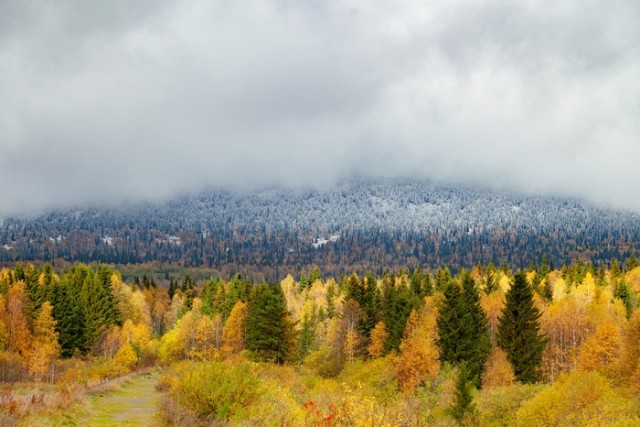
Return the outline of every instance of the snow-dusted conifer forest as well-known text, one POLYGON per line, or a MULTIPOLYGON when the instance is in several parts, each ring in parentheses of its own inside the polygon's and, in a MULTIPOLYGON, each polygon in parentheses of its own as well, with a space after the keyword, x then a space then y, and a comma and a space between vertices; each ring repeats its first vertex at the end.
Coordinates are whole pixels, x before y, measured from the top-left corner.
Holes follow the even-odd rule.
POLYGON ((55 211, 38 216, 5 218, 0 227, 0 257, 1 261, 62 258, 69 260, 123 263, 148 261, 177 262, 192 266, 220 267, 225 264, 240 266, 271 266, 340 265, 341 270, 371 268, 377 263, 387 266, 446 264, 461 266, 485 261, 521 263, 539 259, 545 252, 556 264, 580 257, 593 261, 627 256, 640 240, 640 216, 635 213, 614 210, 568 199, 528 196, 433 184, 412 180, 347 181, 327 190, 295 190, 274 188, 242 193, 214 190, 157 204, 146 203, 122 208, 84 208, 55 211))

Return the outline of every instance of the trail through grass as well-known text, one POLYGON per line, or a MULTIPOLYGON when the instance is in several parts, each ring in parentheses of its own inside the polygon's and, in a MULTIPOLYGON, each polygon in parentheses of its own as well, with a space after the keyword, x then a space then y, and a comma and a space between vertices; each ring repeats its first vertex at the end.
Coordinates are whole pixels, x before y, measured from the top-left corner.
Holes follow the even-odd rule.
POLYGON ((94 395, 91 398, 93 410, 79 425, 96 426, 151 426, 158 425, 155 416, 161 397, 161 393, 156 391, 155 387, 161 374, 157 372, 144 374, 134 377, 118 389, 111 391, 94 395))

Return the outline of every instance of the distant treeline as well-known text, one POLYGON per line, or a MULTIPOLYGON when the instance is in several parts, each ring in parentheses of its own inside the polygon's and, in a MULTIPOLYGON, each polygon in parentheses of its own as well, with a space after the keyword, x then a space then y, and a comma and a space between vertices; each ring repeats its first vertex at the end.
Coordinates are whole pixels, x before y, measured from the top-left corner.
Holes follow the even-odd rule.
POLYGON ((429 233, 376 231, 344 231, 336 242, 329 242, 315 249, 311 239, 294 233, 240 235, 222 230, 209 236, 188 231, 180 232, 174 242, 161 239, 160 233, 151 226, 111 230, 112 240, 104 240, 104 230, 69 230, 63 239, 45 237, 34 230, 25 229, 20 233, 3 231, 2 241, 12 241, 11 247, 0 250, 0 263, 8 265, 17 261, 57 261, 92 263, 96 261, 119 265, 149 263, 179 266, 185 268, 208 268, 227 276, 237 271, 271 280, 317 265, 326 273, 335 276, 352 272, 382 274, 383 270, 419 265, 429 267, 447 265, 453 270, 472 267, 476 263, 489 263, 527 267, 531 259, 540 261, 545 254, 549 262, 557 267, 571 263, 577 259, 587 259, 596 264, 602 261, 610 263, 613 258, 626 259, 640 243, 640 230, 630 231, 572 230, 544 233, 533 230, 498 230, 479 232, 463 232, 457 231, 429 233))

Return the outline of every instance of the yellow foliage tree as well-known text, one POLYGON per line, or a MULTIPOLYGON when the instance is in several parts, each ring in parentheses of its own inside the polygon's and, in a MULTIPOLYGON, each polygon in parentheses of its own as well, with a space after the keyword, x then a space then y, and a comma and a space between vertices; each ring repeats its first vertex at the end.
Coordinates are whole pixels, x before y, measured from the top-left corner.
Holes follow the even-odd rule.
POLYGON ((594 334, 590 335, 582 346, 578 360, 578 368, 585 371, 592 371, 594 370, 602 372, 614 365, 619 359, 622 344, 620 327, 611 320, 607 320, 598 326, 594 334))
POLYGON ((513 385, 515 378, 512 366, 508 360, 505 352, 497 346, 494 346, 485 365, 485 369, 482 378, 482 387, 486 389, 488 388, 513 385))
POLYGON ((382 356, 384 348, 385 343, 388 337, 388 333, 386 329, 385 325, 383 321, 379 321, 375 326, 371 332, 370 341, 371 341, 367 349, 369 355, 373 358, 377 358, 382 356))
POLYGON ((353 362, 356 356, 359 343, 359 339, 357 331, 355 328, 349 328, 346 333, 344 341, 344 345, 343 354, 345 355, 345 359, 349 362, 353 362))
POLYGON ((221 351, 223 355, 228 356, 239 353, 244 349, 245 343, 246 322, 248 314, 248 308, 247 304, 239 300, 234 306, 228 318, 222 331, 222 344, 221 351))
POLYGON ((507 293, 508 291, 511 287, 511 282, 508 276, 503 273, 501 273, 501 277, 499 281, 499 285, 500 289, 503 293, 507 293))
POLYGON ((47 301, 42 304, 38 317, 34 323, 34 334, 33 345, 28 360, 28 369, 30 374, 35 376, 37 380, 41 380, 43 376, 50 372, 50 381, 53 382, 55 377, 55 362, 60 353, 60 346, 58 342, 58 332, 55 330, 56 322, 52 315, 53 306, 47 301))
POLYGON ((27 356, 31 348, 32 336, 28 326, 28 321, 25 314, 26 302, 26 297, 24 291, 24 282, 17 282, 9 290, 6 300, 6 306, 4 323, 6 324, 7 328, 9 344, 9 348, 19 354, 23 357, 27 356))
POLYGON ((204 360, 211 358, 217 348, 215 342, 215 336, 214 321, 208 316, 202 315, 196 324, 196 333, 195 337, 196 339, 197 353, 198 357, 204 360))
POLYGON ((436 318, 434 310, 428 310, 415 322, 407 322, 404 337, 400 345, 400 353, 397 359, 395 368, 399 386, 402 391, 409 391, 414 389, 428 379, 433 379, 437 376, 440 365, 438 358, 439 352, 436 344, 437 336, 436 318))
POLYGON ((138 356, 133 348, 130 344, 125 344, 118 350, 114 357, 112 361, 115 366, 128 368, 126 369, 131 370, 138 360, 138 356))
POLYGON ((116 325, 112 325, 104 332, 104 337, 101 341, 101 348, 103 356, 108 359, 112 359, 117 351, 120 347, 120 340, 121 334, 120 328, 116 325))
POLYGON ((622 355, 620 363, 620 373, 622 378, 640 393, 640 310, 636 310, 632 316, 625 330, 623 344, 622 355))
POLYGON ((501 292, 493 292, 488 295, 485 294, 481 295, 480 304, 487 316, 491 340, 494 343, 500 318, 505 302, 505 295, 501 292))
POLYGON ((553 380, 561 373, 570 371, 577 368, 577 358, 582 344, 589 334, 591 329, 586 307, 574 298, 568 297, 552 303, 544 312, 541 318, 541 326, 548 339, 547 345, 543 354, 543 371, 548 379, 553 380))

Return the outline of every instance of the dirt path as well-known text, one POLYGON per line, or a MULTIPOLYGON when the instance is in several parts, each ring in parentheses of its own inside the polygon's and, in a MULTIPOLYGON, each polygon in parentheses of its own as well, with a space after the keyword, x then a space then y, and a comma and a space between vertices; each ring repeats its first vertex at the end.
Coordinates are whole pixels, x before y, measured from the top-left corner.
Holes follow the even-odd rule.
POLYGON ((140 375, 133 378, 121 387, 113 391, 97 394, 91 397, 93 410, 91 414, 78 425, 91 426, 153 426, 158 424, 153 420, 162 394, 154 389, 161 374, 155 372, 140 375))

